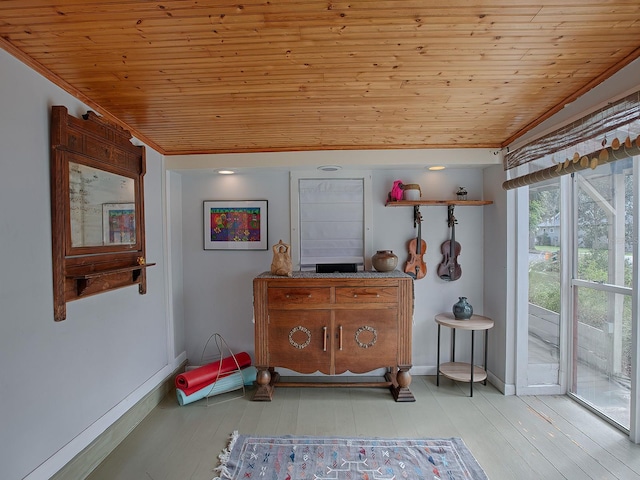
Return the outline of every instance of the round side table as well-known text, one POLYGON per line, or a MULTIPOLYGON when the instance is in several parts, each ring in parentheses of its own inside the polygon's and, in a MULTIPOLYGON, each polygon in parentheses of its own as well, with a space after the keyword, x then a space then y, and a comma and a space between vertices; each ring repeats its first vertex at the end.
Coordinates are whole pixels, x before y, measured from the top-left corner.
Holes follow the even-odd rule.
POLYGON ((487 352, 488 332, 494 325, 494 321, 487 317, 480 315, 472 315, 469 319, 463 320, 456 319, 452 313, 440 313, 435 316, 435 320, 438 325, 437 346, 437 386, 439 386, 439 380, 440 374, 455 381, 470 382, 470 396, 473 397, 473 383, 482 381, 486 385, 487 372, 486 374, 487 352), (471 359, 470 363, 460 362, 455 362, 455 336, 458 329, 471 331, 471 359), (441 325, 452 329, 451 357, 451 361, 440 365, 441 325), (484 363, 482 367, 477 366, 473 364, 474 352, 474 331, 485 331, 484 340, 484 363))

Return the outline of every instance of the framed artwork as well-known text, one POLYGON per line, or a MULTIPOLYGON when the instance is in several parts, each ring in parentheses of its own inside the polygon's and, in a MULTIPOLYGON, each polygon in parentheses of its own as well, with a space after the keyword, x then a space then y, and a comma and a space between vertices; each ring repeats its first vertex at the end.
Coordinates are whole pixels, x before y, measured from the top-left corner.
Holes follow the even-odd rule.
POLYGON ((135 203, 106 203, 102 205, 103 231, 103 242, 105 245, 128 244, 136 244, 135 203))
POLYGON ((267 250, 267 200, 244 200, 219 201, 204 201, 204 250, 267 250))

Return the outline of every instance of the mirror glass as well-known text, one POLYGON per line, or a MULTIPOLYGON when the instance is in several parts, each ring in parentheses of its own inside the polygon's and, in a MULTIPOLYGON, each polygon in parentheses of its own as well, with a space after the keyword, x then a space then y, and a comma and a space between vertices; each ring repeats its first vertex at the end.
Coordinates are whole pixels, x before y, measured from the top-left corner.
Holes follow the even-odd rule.
POLYGON ((72 247, 80 247, 136 244, 136 237, 135 186, 134 179, 102 170, 86 165, 74 162, 69 162, 69 212, 72 247))

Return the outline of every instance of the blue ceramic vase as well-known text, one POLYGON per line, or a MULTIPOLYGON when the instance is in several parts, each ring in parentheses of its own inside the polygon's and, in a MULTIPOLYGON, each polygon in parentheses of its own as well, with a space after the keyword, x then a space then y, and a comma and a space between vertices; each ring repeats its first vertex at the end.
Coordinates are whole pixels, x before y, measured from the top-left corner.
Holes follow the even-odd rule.
POLYGON ((470 318, 473 314, 473 309, 472 305, 468 303, 466 297, 459 297, 459 301, 453 305, 453 313, 455 318, 459 320, 465 320, 470 318))

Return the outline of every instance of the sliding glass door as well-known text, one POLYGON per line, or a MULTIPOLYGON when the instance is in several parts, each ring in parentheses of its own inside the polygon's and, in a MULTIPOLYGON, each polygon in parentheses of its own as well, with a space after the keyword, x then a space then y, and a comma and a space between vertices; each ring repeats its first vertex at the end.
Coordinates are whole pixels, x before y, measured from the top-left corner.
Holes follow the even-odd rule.
POLYGON ((633 352, 632 328, 637 319, 632 308, 634 249, 633 234, 634 214, 634 160, 628 159, 575 173, 573 181, 574 201, 573 257, 571 335, 572 340, 570 393, 603 416, 627 430, 631 421, 632 362, 633 352))
POLYGON ((635 259, 639 250, 637 238, 637 192, 639 188, 638 167, 640 157, 633 157, 528 186, 526 191, 518 192, 518 230, 528 234, 518 236, 518 268, 522 281, 528 284, 527 292, 518 293, 517 394, 552 394, 565 392, 587 407, 629 433, 635 442, 640 438, 639 400, 635 398, 639 378, 638 365, 640 354, 638 302, 638 270, 635 259))

